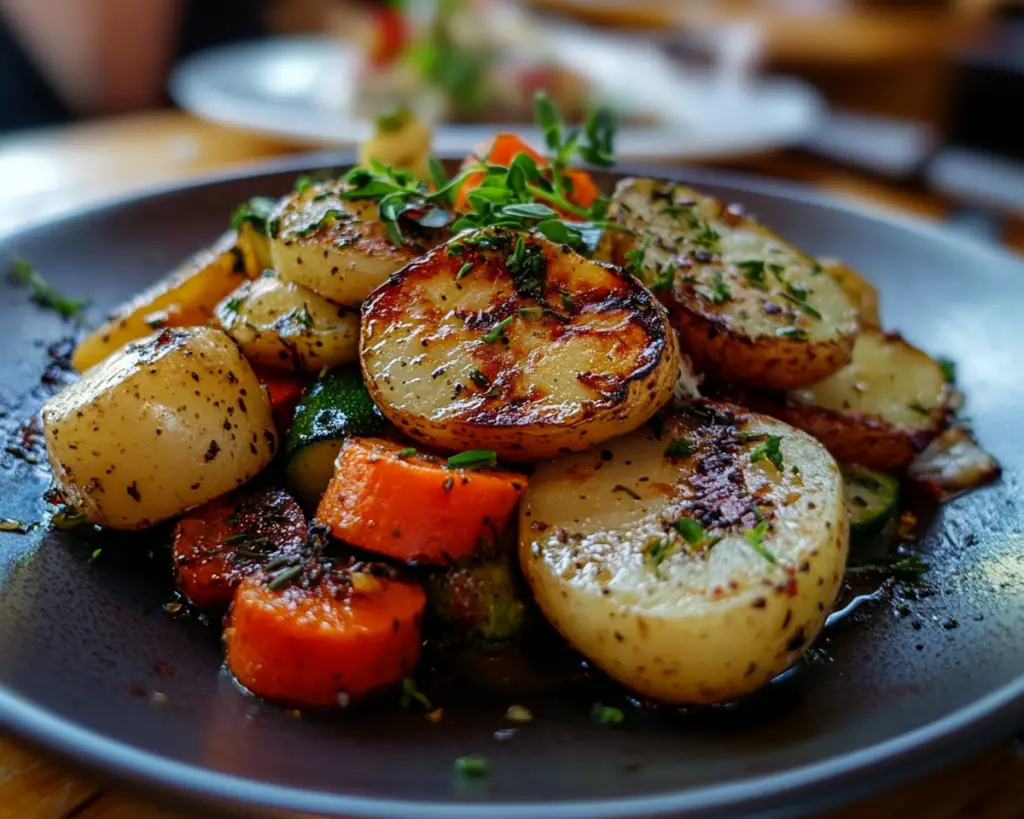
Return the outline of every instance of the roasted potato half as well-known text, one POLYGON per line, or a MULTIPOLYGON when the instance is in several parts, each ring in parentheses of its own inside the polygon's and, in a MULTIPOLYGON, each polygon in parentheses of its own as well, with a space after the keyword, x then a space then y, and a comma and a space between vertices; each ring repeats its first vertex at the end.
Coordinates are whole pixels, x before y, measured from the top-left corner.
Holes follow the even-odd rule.
POLYGON ((829 259, 823 258, 818 261, 827 274, 833 277, 840 285, 850 299, 858 308, 861 325, 869 327, 880 327, 879 306, 879 295, 874 285, 855 270, 837 259, 829 259))
POLYGON ((277 443, 271 407, 264 388, 232 340, 218 329, 204 328, 166 329, 129 345, 100 363, 46 402, 41 413, 50 464, 65 499, 93 523, 115 529, 143 529, 236 488, 258 474, 273 458, 277 443))
POLYGON ((818 441, 784 423, 723 404, 698 401, 667 420, 660 436, 648 426, 594 449, 538 464, 520 504, 520 556, 523 571, 547 620, 581 653, 615 679, 645 697, 676 704, 729 702, 753 691, 793 664, 818 634, 835 601, 844 571, 848 545, 848 518, 838 465, 818 441))
POLYGON ((846 361, 858 328, 857 309, 839 284, 810 257, 757 222, 713 198, 681 184, 650 179, 625 179, 618 184, 611 211, 612 217, 635 233, 619 243, 616 260, 635 272, 666 302, 684 351, 692 357, 698 370, 715 378, 763 388, 790 389, 816 383, 840 368, 846 361))
POLYGON ((331 181, 312 185, 283 199, 270 221, 272 261, 282 279, 302 285, 337 303, 358 307, 366 296, 393 273, 450 236, 445 230, 423 228, 411 222, 402 221, 404 243, 398 245, 390 238, 379 216, 377 202, 370 200, 344 200, 338 195, 347 188, 343 182, 331 181))
POLYGON ((369 297, 362 310, 361 363, 369 391, 385 416, 415 440, 449 450, 488 449, 511 461, 534 460, 581 449, 638 427, 668 401, 681 368, 677 343, 663 308, 635 278, 612 266, 597 263, 541 237, 500 230, 463 235, 403 269, 369 297))
POLYGON ((194 254, 172 273, 146 289, 120 308, 101 326, 80 342, 73 353, 72 364, 80 372, 98 363, 131 341, 144 337, 163 327, 201 326, 209 321, 218 302, 245 281, 246 274, 236 249, 236 234, 232 231, 223 234, 213 245, 194 254))
POLYGON ((317 372, 324 368, 354 361, 358 358, 358 344, 360 323, 358 310, 338 305, 299 285, 283 281, 271 271, 259 278, 244 284, 220 303, 214 312, 222 327, 240 346, 244 355, 251 361, 281 369, 299 369, 309 372, 317 372))
POLYGON ((821 440, 837 459, 884 471, 898 470, 908 465, 941 431, 948 408, 949 391, 943 371, 937 362, 896 335, 869 328, 858 335, 849 364, 827 379, 813 386, 789 392, 782 400, 751 401, 754 406, 808 432, 821 440))
POLYGON ((238 251, 241 255, 244 269, 249 278, 254 278, 273 266, 270 250, 270 240, 259 228, 249 221, 243 221, 238 231, 237 245, 238 251))

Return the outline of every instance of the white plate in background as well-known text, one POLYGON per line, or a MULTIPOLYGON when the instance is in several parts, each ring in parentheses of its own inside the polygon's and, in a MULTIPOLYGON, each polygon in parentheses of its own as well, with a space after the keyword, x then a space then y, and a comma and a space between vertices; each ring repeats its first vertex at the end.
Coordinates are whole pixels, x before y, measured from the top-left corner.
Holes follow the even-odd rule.
MULTIPOLYGON (((742 86, 723 82, 714 74, 666 69, 667 60, 652 56, 654 49, 647 47, 641 63, 637 44, 626 41, 619 48, 601 44, 600 59, 584 59, 581 50, 591 45, 577 42, 565 60, 576 71, 587 63, 599 67, 600 73, 590 78, 628 113, 663 114, 663 121, 655 125, 623 125, 618 134, 615 151, 621 159, 710 159, 747 154, 798 143, 814 131, 825 110, 819 95, 805 83, 785 78, 756 79, 742 86), (608 77, 620 77, 609 85, 608 77)), ((352 45, 326 37, 281 37, 219 47, 189 57, 176 68, 170 82, 171 95, 182 108, 213 122, 283 137, 310 145, 350 145, 369 137, 373 124, 352 112, 353 91, 359 57, 352 45)), ((539 135, 527 126, 486 124, 443 124, 436 126, 433 146, 439 154, 466 153, 498 130, 514 131, 537 143, 539 135)))

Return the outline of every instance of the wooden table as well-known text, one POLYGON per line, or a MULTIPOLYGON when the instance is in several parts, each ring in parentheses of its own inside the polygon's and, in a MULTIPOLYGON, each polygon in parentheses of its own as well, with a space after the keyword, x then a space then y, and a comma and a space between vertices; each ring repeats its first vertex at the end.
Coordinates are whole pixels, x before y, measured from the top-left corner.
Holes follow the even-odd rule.
MULTIPOLYGON (((239 133, 201 122, 178 112, 156 112, 101 123, 0 139, 0 232, 147 185, 183 178, 298 150, 275 140, 239 133)), ((822 819, 1022 819, 1024 815, 1024 751, 1009 740, 942 770, 852 806, 823 815, 822 819)), ((145 795, 129 795, 72 772, 9 738, 0 736, 0 819, 197 819, 199 813, 160 805, 145 795)), ((829 163, 795 152, 784 152, 734 163, 735 167, 809 183, 846 199, 930 218, 943 218, 949 205, 938 198, 869 179, 829 163)), ((1024 252, 1024 220, 1012 225, 1006 238, 1011 245, 1024 252)))

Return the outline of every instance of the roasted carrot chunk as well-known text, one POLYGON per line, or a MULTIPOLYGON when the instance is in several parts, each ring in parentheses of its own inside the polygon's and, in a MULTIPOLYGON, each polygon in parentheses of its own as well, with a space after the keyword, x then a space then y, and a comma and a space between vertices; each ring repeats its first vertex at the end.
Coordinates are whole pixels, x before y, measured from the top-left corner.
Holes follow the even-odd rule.
POLYGON ((283 568, 272 573, 258 572, 244 578, 236 591, 225 636, 228 668, 242 685, 258 695, 300 707, 326 708, 343 706, 375 690, 390 686, 411 673, 419 658, 425 594, 418 584, 354 568, 323 568, 314 564, 287 585, 281 586, 283 568))
POLYGON ((318 507, 317 519, 331 527, 332 535, 355 546, 410 563, 445 565, 478 552, 482 545, 490 545, 503 532, 527 481, 524 475, 490 469, 451 469, 444 459, 415 452, 398 444, 375 438, 350 438, 342 447, 335 464, 335 473, 318 507))
POLYGON ((244 576, 277 554, 297 551, 306 541, 306 520, 301 508, 289 495, 278 489, 266 489, 255 492, 242 493, 219 498, 187 513, 176 525, 173 536, 172 557, 178 589, 198 608, 215 611, 226 609, 238 584, 244 576))
MULTIPOLYGON (((464 169, 483 159, 490 163, 507 167, 518 154, 524 153, 529 156, 542 168, 548 164, 547 159, 514 134, 503 133, 496 136, 489 146, 485 146, 481 151, 466 158, 463 164, 464 169)), ((600 196, 600 191, 588 172, 583 170, 572 169, 565 172, 572 188, 567 197, 569 201, 581 207, 588 207, 600 196)), ((468 175, 460 187, 456 197, 455 206, 457 210, 464 211, 472 210, 468 197, 469 192, 478 187, 486 176, 480 171, 468 175)))

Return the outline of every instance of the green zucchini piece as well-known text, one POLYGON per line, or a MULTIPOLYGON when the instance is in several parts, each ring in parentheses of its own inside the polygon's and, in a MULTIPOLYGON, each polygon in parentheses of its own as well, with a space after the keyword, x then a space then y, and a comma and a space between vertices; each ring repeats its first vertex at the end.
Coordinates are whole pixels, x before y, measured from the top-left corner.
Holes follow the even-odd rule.
POLYGON ((345 439, 356 436, 363 437, 380 435, 387 423, 367 391, 358 367, 339 367, 328 372, 304 392, 295 411, 290 432, 284 449, 286 461, 286 482, 290 490, 306 511, 314 510, 334 472, 334 461, 345 439))
POLYGON ((899 482, 892 476, 852 464, 843 464, 841 468, 844 481, 844 487, 851 526, 851 545, 858 548, 879 536, 896 515, 899 499, 899 482))

